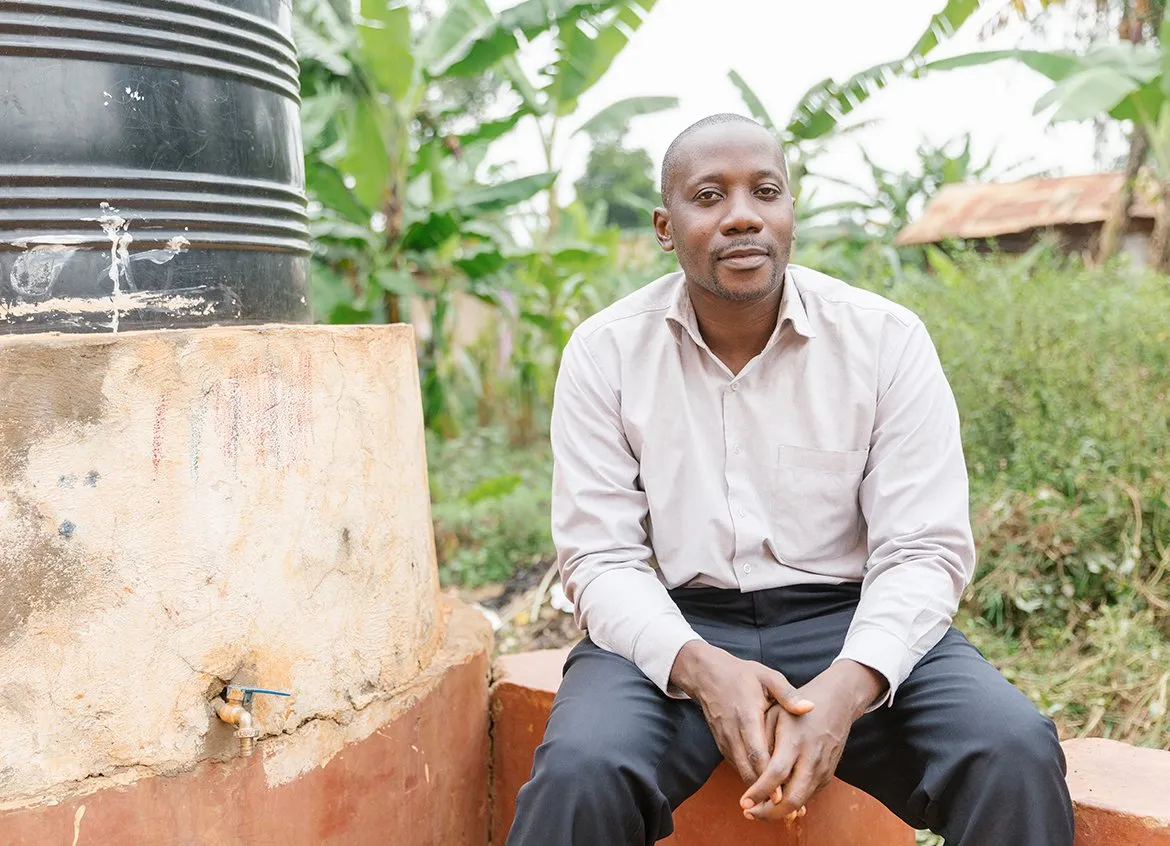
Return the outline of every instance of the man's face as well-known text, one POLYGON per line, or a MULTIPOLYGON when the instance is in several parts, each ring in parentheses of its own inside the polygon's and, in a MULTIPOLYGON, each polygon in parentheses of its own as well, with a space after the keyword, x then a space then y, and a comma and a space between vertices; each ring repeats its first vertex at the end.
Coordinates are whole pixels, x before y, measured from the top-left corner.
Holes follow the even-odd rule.
POLYGON ((794 231, 794 209, 780 147, 765 129, 736 122, 703 128, 684 140, 666 199, 666 209, 655 210, 655 232, 663 249, 675 251, 687 280, 726 300, 745 301, 766 297, 780 286, 790 257, 794 231))

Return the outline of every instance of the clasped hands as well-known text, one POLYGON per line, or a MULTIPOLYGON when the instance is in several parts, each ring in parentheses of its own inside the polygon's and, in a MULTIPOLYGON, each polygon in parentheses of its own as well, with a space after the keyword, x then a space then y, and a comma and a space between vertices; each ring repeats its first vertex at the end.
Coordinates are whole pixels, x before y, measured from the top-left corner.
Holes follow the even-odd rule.
POLYGON ((783 675, 756 662, 745 661, 702 641, 692 641, 682 648, 672 670, 670 682, 699 703, 721 752, 748 786, 739 803, 746 818, 754 820, 794 819, 803 814, 805 803, 832 779, 853 723, 885 689, 885 680, 875 671, 851 661, 838 661, 798 691, 783 675))

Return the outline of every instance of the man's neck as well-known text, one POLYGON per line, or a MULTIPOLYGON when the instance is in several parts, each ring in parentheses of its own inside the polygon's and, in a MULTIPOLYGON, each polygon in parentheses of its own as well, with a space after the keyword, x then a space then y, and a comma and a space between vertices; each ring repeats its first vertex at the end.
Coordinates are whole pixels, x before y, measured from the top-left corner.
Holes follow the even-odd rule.
POLYGON ((711 351, 735 374, 764 349, 776 326, 783 289, 783 283, 768 295, 757 300, 735 301, 724 299, 699 286, 686 283, 700 333, 711 351))

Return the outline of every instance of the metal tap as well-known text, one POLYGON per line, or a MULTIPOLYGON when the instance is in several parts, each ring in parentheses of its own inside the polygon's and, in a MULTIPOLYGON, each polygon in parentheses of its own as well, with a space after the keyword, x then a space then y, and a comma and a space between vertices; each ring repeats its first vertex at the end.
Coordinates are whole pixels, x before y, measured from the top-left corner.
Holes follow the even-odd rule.
POLYGON ((251 704, 253 694, 265 694, 288 697, 290 693, 264 689, 229 685, 212 703, 218 717, 224 722, 238 727, 234 735, 240 740, 241 756, 252 756, 254 749, 255 739, 259 733, 254 721, 254 717, 248 709, 251 704))

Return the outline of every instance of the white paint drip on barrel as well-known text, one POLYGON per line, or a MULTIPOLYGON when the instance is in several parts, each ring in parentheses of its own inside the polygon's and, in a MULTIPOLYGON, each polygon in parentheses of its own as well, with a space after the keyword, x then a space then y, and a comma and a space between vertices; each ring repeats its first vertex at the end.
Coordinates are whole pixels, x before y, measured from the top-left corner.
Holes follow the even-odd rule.
MULTIPOLYGON (((32 319, 35 315, 57 312, 74 315, 109 312, 112 305, 115 315, 127 312, 145 310, 165 312, 169 314, 209 316, 216 311, 218 302, 214 295, 217 289, 212 286, 199 286, 169 291, 118 292, 110 299, 95 300, 82 297, 62 297, 36 302, 22 302, 7 306, 0 303, 0 323, 21 318, 32 319)), ((116 322, 113 328, 117 331, 116 322)))
POLYGON ((129 255, 129 246, 133 239, 128 230, 129 223, 108 202, 102 202, 100 206, 104 212, 97 220, 106 234, 111 240, 111 260, 109 276, 113 284, 111 329, 116 334, 119 329, 119 297, 121 293, 121 277, 130 260, 129 255))

